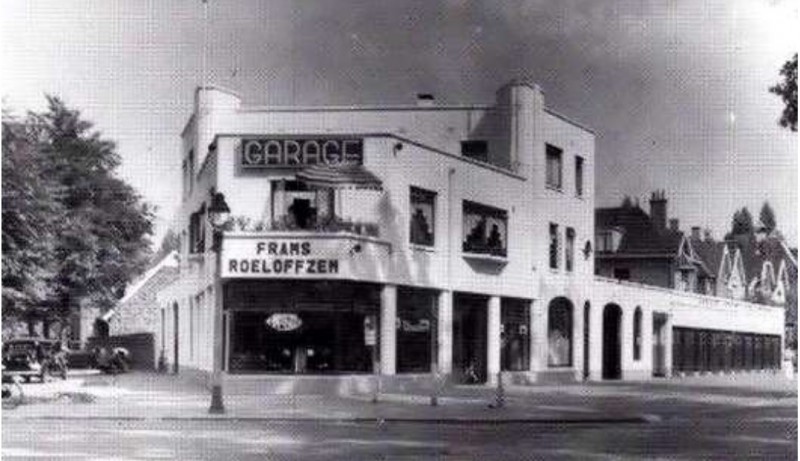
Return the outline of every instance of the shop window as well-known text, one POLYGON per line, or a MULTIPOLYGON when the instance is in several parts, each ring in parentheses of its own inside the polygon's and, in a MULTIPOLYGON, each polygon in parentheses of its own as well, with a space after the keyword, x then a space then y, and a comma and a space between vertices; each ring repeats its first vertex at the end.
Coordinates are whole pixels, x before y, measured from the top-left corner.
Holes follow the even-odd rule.
POLYGON ((435 354, 435 343, 436 311, 437 297, 435 292, 426 290, 404 289, 398 289, 397 316, 396 324, 397 332, 397 343, 396 356, 398 373, 427 373, 431 372, 432 358, 435 354))
POLYGON ((437 193, 413 187, 410 190, 410 242, 414 244, 428 246, 434 246, 435 238, 435 212, 436 194, 437 193))
POLYGON ((330 221, 334 219, 334 197, 333 190, 329 188, 309 188, 304 182, 289 180, 272 181, 272 218, 277 227, 288 229, 313 229, 319 226, 324 226, 330 221))
POLYGON ((572 365, 572 305, 566 298, 557 298, 550 302, 548 310, 548 365, 551 367, 568 367, 572 365))
POLYGON ((562 191, 562 172, 563 152, 560 148, 547 144, 546 147, 546 187, 562 191))
POLYGON ((529 301, 505 299, 501 300, 501 365, 503 371, 525 371, 529 369, 530 361, 530 318, 529 301))
POLYGON ((574 268, 574 256, 575 234, 575 230, 572 228, 567 228, 566 233, 565 260, 565 268, 567 272, 572 272, 574 268))
POLYGON ((488 162, 488 143, 484 140, 469 140, 461 142, 461 151, 463 156, 483 162, 488 162))
POLYGON ((575 192, 577 197, 582 197, 584 193, 583 188, 583 177, 584 161, 583 157, 577 156, 575 158, 575 192))
POLYGON ((559 234, 558 225, 550 222, 549 229, 549 237, 550 241, 549 246, 549 265, 551 269, 558 269, 559 257, 559 234))
POLYGON ((642 313, 641 308, 637 307, 634 313, 633 324, 633 359, 637 361, 641 360, 642 338, 642 313))
POLYGON ((503 257, 507 257, 507 211, 469 201, 463 201, 463 227, 464 233, 463 252, 487 254, 503 257))

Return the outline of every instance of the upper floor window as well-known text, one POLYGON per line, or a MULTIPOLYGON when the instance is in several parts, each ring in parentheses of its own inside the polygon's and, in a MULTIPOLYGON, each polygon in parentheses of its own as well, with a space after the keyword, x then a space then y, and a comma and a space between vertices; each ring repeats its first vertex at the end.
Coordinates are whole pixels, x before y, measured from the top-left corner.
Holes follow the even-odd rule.
POLYGON ((311 189, 304 182, 291 180, 272 181, 272 220, 279 227, 290 229, 311 229, 324 225, 334 217, 334 196, 332 190, 325 188, 311 189))
POLYGON ((550 239, 549 250, 549 265, 551 269, 557 269, 559 264, 559 259, 558 255, 559 251, 559 234, 558 225, 550 222, 549 229, 549 235, 550 239))
POLYGON ((484 140, 469 140, 461 142, 461 152, 463 156, 484 162, 488 162, 488 143, 484 140))
POLYGON ((482 253, 505 257, 507 253, 507 211, 469 201, 463 201, 463 230, 464 234, 463 245, 463 252, 482 253))
POLYGON ((583 179, 584 159, 580 156, 575 156, 575 192, 577 197, 582 197, 584 193, 583 188, 583 179))
POLYGON ((189 253, 201 253, 205 252, 205 216, 206 212, 204 203, 200 210, 190 215, 189 234, 189 253))
POLYGON ((574 257, 575 235, 575 230, 572 228, 567 228, 566 231, 565 261, 565 269, 569 272, 573 271, 574 265, 574 257))
POLYGON ((410 192, 410 242, 417 245, 434 246, 435 228, 435 209, 436 193, 422 189, 411 187, 410 192))
POLYGON ((549 188, 553 188, 558 190, 562 190, 562 162, 563 152, 560 148, 547 144, 546 147, 546 186, 549 188))

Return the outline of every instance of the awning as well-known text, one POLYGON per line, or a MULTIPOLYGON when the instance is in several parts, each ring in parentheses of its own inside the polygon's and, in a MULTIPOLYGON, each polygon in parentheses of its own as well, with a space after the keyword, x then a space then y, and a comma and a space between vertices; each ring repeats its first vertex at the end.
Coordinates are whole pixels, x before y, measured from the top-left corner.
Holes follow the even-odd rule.
POLYGON ((350 189, 371 189, 382 190, 382 183, 380 179, 361 165, 352 165, 332 166, 319 164, 310 166, 304 169, 296 174, 297 179, 304 182, 310 186, 339 188, 350 189))

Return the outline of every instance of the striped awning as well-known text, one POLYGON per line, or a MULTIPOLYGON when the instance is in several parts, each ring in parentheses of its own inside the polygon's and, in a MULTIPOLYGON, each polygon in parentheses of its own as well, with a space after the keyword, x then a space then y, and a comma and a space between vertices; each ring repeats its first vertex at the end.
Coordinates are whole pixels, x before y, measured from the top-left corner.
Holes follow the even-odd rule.
POLYGON ((380 179, 361 165, 350 165, 332 166, 319 164, 310 166, 304 169, 296 174, 297 179, 304 182, 310 186, 319 187, 326 187, 350 189, 373 189, 378 190, 382 189, 382 183, 380 179))

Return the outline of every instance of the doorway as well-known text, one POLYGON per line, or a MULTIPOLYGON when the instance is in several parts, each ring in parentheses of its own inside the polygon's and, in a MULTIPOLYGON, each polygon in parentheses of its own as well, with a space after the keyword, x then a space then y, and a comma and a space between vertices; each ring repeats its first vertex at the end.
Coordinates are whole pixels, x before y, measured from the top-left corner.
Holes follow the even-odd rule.
POLYGON ((603 379, 607 379, 612 380, 621 379, 621 326, 622 310, 617 304, 609 304, 604 307, 603 318, 603 379))
POLYGON ((173 348, 174 354, 173 369, 173 373, 179 373, 179 307, 177 302, 173 304, 173 348))
POLYGON ((453 372, 455 381, 462 384, 478 384, 485 383, 487 378, 486 362, 487 350, 487 312, 488 298, 479 296, 456 294, 454 298, 453 321, 453 360, 454 368, 453 372))
POLYGON ((586 301, 584 306, 583 325, 583 379, 588 380, 590 376, 590 310, 591 306, 589 301, 586 301))

